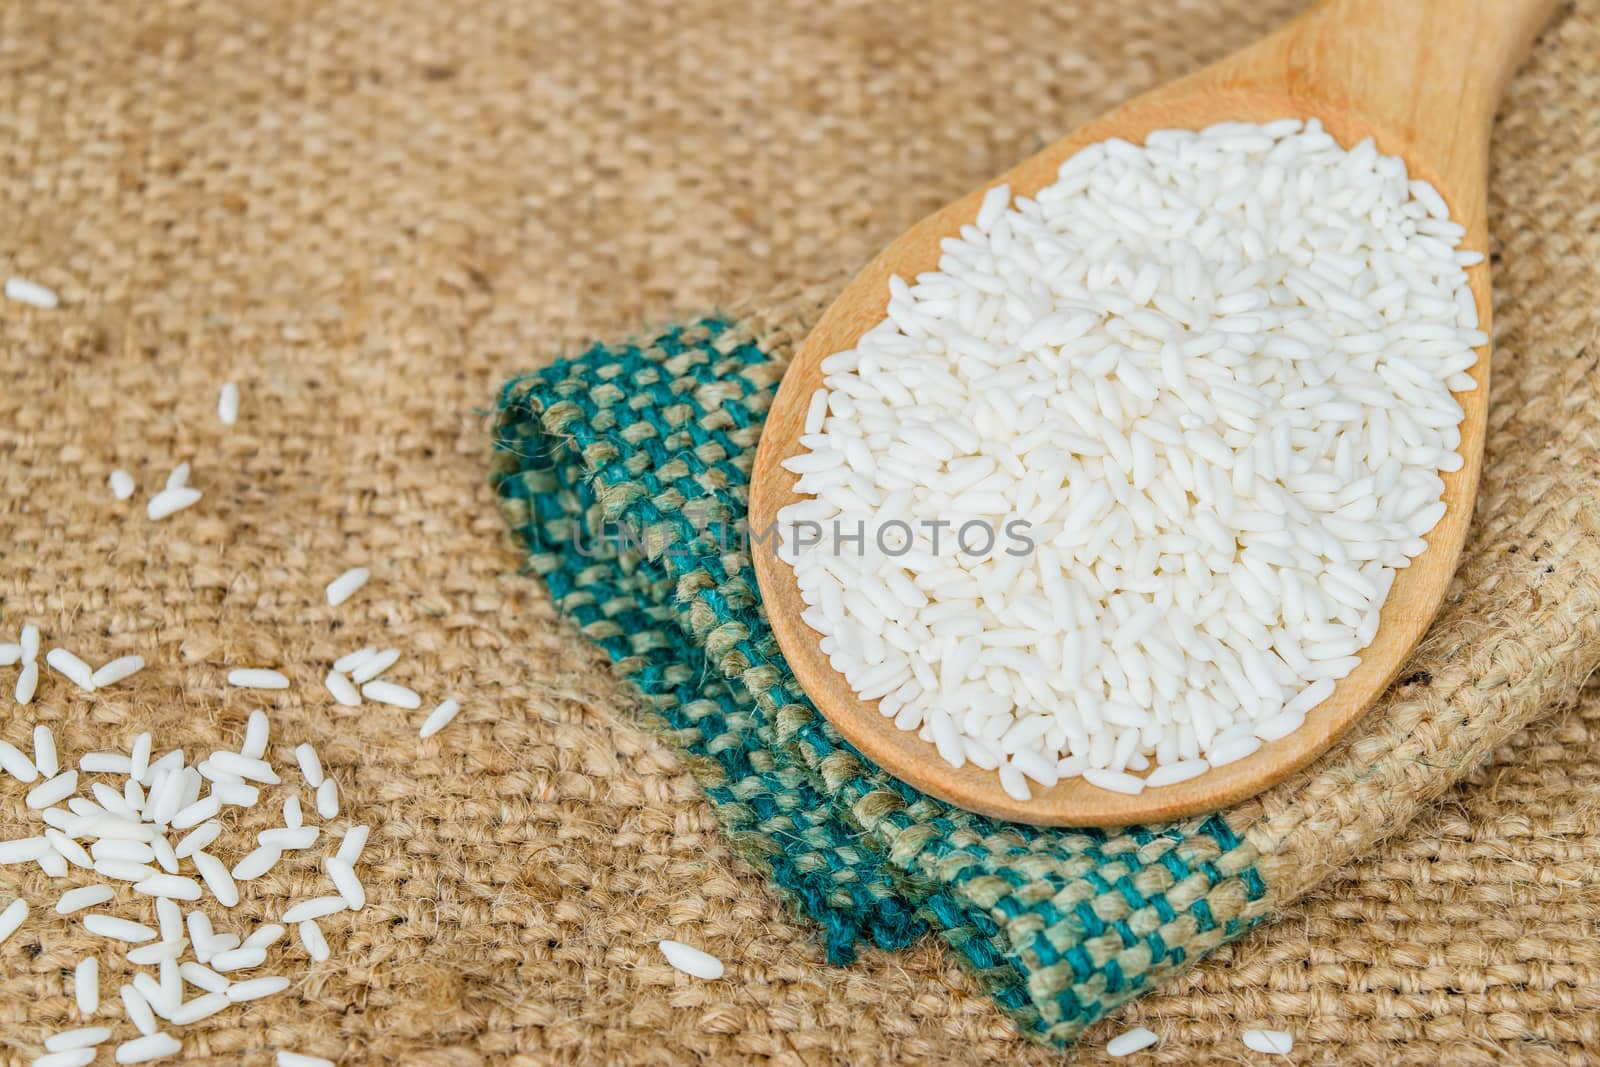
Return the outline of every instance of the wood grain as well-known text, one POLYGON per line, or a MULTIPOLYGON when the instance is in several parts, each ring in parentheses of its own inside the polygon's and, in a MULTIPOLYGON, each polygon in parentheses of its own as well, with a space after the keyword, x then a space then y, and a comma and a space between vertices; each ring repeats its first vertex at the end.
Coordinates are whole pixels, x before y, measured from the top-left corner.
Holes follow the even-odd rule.
MULTIPOLYGON (((765 426, 753 475, 750 519, 753 529, 768 530, 780 509, 799 498, 781 462, 798 453, 807 402, 821 382, 820 362, 848 347, 886 315, 888 279, 937 269, 940 240, 975 218, 983 194, 996 183, 1009 182, 1015 195, 1030 195, 1053 181, 1060 164, 1083 146, 1114 136, 1140 142, 1154 129, 1203 127, 1224 120, 1263 122, 1285 117, 1316 118, 1346 147, 1370 135, 1381 152, 1403 157, 1412 175, 1432 182, 1467 231, 1464 247, 1486 251, 1485 193, 1489 136, 1496 100, 1531 40, 1556 6, 1556 0, 1329 0, 1260 42, 1186 78, 1143 94, 1089 123, 982 187, 926 218, 893 242, 846 287, 809 336, 787 372, 765 426)), ((1073 779, 1018 803, 1001 789, 996 774, 973 767, 950 768, 929 744, 880 716, 873 701, 860 701, 818 648, 818 635, 800 620, 804 606, 792 570, 769 550, 757 549, 754 562, 770 623, 801 686, 842 735, 886 771, 918 788, 962 807, 999 818, 1045 825, 1116 825, 1163 820, 1222 808, 1263 790, 1316 758, 1367 710, 1393 679, 1439 608, 1464 542, 1482 463, 1490 364, 1487 344, 1471 372, 1479 388, 1456 396, 1464 408, 1460 470, 1443 475, 1447 512, 1427 538, 1429 548, 1398 575, 1382 613, 1380 630, 1358 666, 1291 736, 1264 745, 1250 757, 1183 783, 1130 796, 1104 791, 1073 779)), ((1491 329, 1488 260, 1468 271, 1482 326, 1491 329)))

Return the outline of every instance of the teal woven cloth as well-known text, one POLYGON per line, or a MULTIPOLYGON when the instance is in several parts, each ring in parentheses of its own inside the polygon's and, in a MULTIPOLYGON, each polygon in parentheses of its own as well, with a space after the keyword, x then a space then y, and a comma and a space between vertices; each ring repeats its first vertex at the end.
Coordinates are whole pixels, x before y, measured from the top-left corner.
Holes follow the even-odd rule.
POLYGON ((544 582, 556 606, 636 686, 654 724, 686 756, 732 841, 819 929, 831 961, 846 964, 862 941, 893 950, 931 932, 945 939, 1026 1034, 1040 1040, 1067 1041, 1115 1007, 1242 932, 1266 910, 1257 854, 1221 817, 1113 830, 1046 829, 996 822, 919 793, 880 771, 840 738, 799 689, 765 619, 752 567, 738 537, 758 436, 786 355, 741 319, 724 317, 673 329, 651 341, 592 350, 506 384, 499 398, 492 480, 531 572, 544 582))

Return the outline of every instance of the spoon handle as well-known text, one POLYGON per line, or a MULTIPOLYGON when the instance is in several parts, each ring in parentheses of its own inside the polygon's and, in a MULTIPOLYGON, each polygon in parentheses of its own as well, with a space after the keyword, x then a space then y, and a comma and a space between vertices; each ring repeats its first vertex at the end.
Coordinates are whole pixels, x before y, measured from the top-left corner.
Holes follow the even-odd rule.
POLYGON ((1559 0, 1324 0, 1279 31, 1197 76, 1222 91, 1281 92, 1305 114, 1333 118, 1337 112, 1361 120, 1353 126, 1375 130, 1380 151, 1403 153, 1410 160, 1426 160, 1434 183, 1459 192, 1481 191, 1486 171, 1489 131, 1499 96, 1540 28, 1559 5, 1559 0))
POLYGON ((1437 122, 1459 110, 1473 108, 1487 124, 1499 96, 1540 28, 1559 5, 1559 0, 1325 0, 1281 32, 1294 38, 1294 53, 1310 60, 1305 71, 1314 78, 1345 84, 1366 106, 1385 105, 1397 113, 1414 115, 1420 123, 1437 122))

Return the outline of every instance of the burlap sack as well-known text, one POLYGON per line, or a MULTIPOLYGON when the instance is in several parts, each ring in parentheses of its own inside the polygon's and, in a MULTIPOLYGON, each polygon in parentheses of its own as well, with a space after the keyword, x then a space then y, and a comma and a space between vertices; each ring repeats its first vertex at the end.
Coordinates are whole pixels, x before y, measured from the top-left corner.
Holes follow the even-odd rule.
MULTIPOLYGON (((29 618, 93 659, 138 650, 154 663, 135 685, 86 698, 48 680, 29 717, 10 712, 0 736, 20 741, 32 716, 54 723, 67 753, 124 744, 144 725, 195 751, 236 740, 249 707, 273 707, 277 743, 314 739, 346 787, 346 812, 373 825, 368 911, 332 933, 334 956, 282 997, 187 1028, 190 1061, 267 1065, 271 1048, 299 1048, 353 1063, 1058 1062, 1061 1054, 1030 1046, 935 941, 829 968, 817 938, 729 849, 684 765, 638 719, 627 690, 524 575, 482 477, 487 451, 480 415, 500 382, 555 355, 858 261, 918 217, 1118 99, 1232 50, 1292 13, 1295 3, 804 4, 762 10, 717 2, 519 6, 436 3, 58 5, 22 0, 0 12, 1 269, 54 284, 65 304, 53 314, 0 305, 0 634, 29 618), (328 660, 359 643, 388 640, 409 652, 396 678, 467 708, 449 731, 424 744, 408 715, 335 710, 317 687, 328 660), (120 464, 149 488, 186 457, 208 497, 196 511, 156 526, 110 500, 103 479, 120 464), (732 961, 729 982, 699 986, 664 967, 649 942, 676 933, 732 961), (221 685, 237 663, 282 664, 296 683, 284 696, 244 696, 221 685), (370 589, 335 613, 320 603, 321 584, 358 560, 376 569, 370 589), (217 385, 230 376, 246 391, 240 425, 225 433, 212 416, 217 385)), ((1239 1061, 1246 1025, 1293 1029, 1302 1063, 1585 1063, 1600 1046, 1599 818, 1600 706, 1449 755, 1491 762, 1395 839, 1250 936, 1083 1037, 1073 1061, 1136 1020, 1164 1035, 1145 1062, 1239 1061)), ((1594 486, 1595 206, 1600 25, 1586 0, 1551 26, 1513 89, 1498 129, 1491 197, 1498 303, 1494 428, 1478 536, 1452 615, 1496 596, 1507 611, 1452 630, 1485 674, 1498 730, 1551 712, 1594 655, 1584 487, 1594 486), (1562 639, 1492 640, 1521 616, 1557 623, 1575 618, 1562 639), (1507 511, 1539 490, 1569 510, 1507 511), (1502 572, 1481 546, 1517 547, 1502 572)), ((0 895, 27 894, 36 914, 0 951, 0 1062, 28 1063, 45 1031, 77 1024, 64 972, 97 950, 111 989, 128 971, 48 908, 55 887, 36 872, 2 868, 0 895)), ((1317 861, 1330 871, 1420 806, 1422 793, 1371 794, 1372 813, 1341 809, 1317 861)), ((241 923, 269 916, 313 886, 310 870, 284 870, 238 908, 241 923)), ((1442 751, 1456 734, 1419 718, 1411 773, 1442 751)), ((14 786, 0 788, 0 837, 32 828, 14 786)), ((236 848, 269 819, 230 829, 236 848)))

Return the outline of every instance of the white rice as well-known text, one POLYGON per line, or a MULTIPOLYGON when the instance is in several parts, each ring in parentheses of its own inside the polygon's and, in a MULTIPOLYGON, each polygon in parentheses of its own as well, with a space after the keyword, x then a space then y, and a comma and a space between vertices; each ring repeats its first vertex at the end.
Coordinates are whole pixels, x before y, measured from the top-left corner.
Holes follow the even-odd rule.
POLYGON ((133 974, 131 983, 158 1017, 170 1020, 171 1011, 181 1002, 179 996, 164 989, 158 979, 147 973, 141 972, 133 974))
POLYGON ((180 840, 174 851, 178 858, 187 858, 202 850, 220 836, 222 828, 220 823, 214 820, 210 820, 194 828, 180 840))
MULTIPOLYGON (((347 673, 357 669, 375 655, 377 650, 371 646, 367 646, 341 657, 333 663, 333 670, 342 673, 347 673)), ((396 658, 399 652, 395 652, 396 658)))
POLYGON ((1102 789, 1136 796, 1146 788, 1145 780, 1131 774, 1102 768, 1086 768, 1082 776, 1084 780, 1102 789))
POLYGON ((170 1014, 169 1021, 176 1025, 188 1025, 216 1014, 226 1009, 233 1002, 223 993, 206 993, 198 997, 184 1002, 170 1014))
POLYGON ((27 902, 21 898, 16 898, 0 914, 0 944, 9 938, 22 924, 26 919, 29 913, 27 902))
POLYGON ((1126 1031, 1110 1040, 1104 1048, 1109 1056, 1121 1058, 1157 1044, 1158 1038, 1155 1033, 1144 1027, 1139 1027, 1126 1031))
POLYGON ((20 643, 0 643, 0 667, 12 666, 20 662, 22 655, 22 649, 20 643))
MULTIPOLYGON (((126 964, 156 969, 137 972, 120 993, 128 1019, 148 1040, 119 1045, 117 1059, 131 1063, 173 1054, 173 1039, 159 1033, 158 1017, 179 1026, 197 1022, 233 1005, 283 991, 291 980, 278 975, 234 983, 223 973, 258 968, 287 929, 277 922, 260 926, 242 944, 237 934, 214 932, 204 910, 191 911, 186 922, 177 901, 197 901, 207 892, 226 909, 240 903, 237 884, 222 861, 204 850, 222 834, 218 816, 223 805, 253 806, 261 800, 260 786, 282 783, 268 759, 270 721, 259 709, 250 715, 239 752, 220 749, 192 768, 177 749, 152 762, 152 735, 140 732, 128 757, 116 751, 84 753, 75 768, 61 773, 54 734, 42 723, 31 731, 37 764, 15 746, 0 741, 0 768, 30 786, 24 801, 46 823, 43 835, 0 842, 0 864, 37 863, 50 877, 66 877, 69 862, 104 879, 130 883, 133 893, 153 899, 159 929, 89 908, 114 903, 118 895, 105 883, 65 890, 54 904, 58 915, 79 914, 84 932, 124 943, 126 964), (87 783, 94 800, 78 794, 83 774, 124 776, 119 786, 103 780, 87 783), (198 880, 179 870, 183 859, 191 859, 198 880), (163 830, 187 832, 174 848, 163 830), (203 993, 185 1002, 185 982, 203 993)), ((331 955, 315 917, 364 908, 366 892, 353 868, 368 834, 365 826, 348 827, 336 854, 325 858, 326 875, 338 894, 303 901, 286 910, 286 920, 296 922, 307 954, 320 963, 331 955)), ((297 794, 282 798, 285 825, 260 832, 260 846, 234 868, 241 879, 258 877, 271 869, 285 849, 310 849, 321 836, 321 826, 307 825, 297 794)), ((301 744, 295 754, 308 781, 316 782, 319 814, 330 819, 338 814, 337 786, 324 773, 314 748, 301 744)), ((75 967, 72 989, 85 1018, 98 1010, 98 961, 88 956, 75 967)), ((107 1041, 111 1030, 55 1034, 47 1058, 77 1056, 76 1041, 107 1041)), ((0 913, 0 941, 12 935, 28 917, 28 903, 18 898, 0 913)), ((67 674, 78 672, 73 662, 55 654, 51 666, 67 674)), ((37 630, 16 653, 37 655, 37 630)), ((112 682, 128 676, 130 671, 110 673, 112 682)))
POLYGON ((1442 197, 1368 142, 1345 151, 1314 120, 1235 124, 1088 146, 1062 165, 1055 183, 1015 201, 1005 185, 987 191, 974 224, 943 242, 939 270, 889 282, 884 321, 828 360, 799 454, 784 462, 805 499, 779 514, 781 546, 833 668, 902 729, 915 731, 947 762, 993 768, 1007 794, 1024 801, 1068 760, 1098 787, 1131 791, 1130 772, 1182 763, 1185 775, 1228 764, 1297 729, 1375 638, 1389 588, 1445 512, 1441 474, 1461 469, 1461 407, 1451 390, 1468 390, 1484 343, 1458 243, 1465 231, 1439 214, 1442 197), (797 521, 815 522, 823 543, 806 545, 797 521))
POLYGON ((364 888, 351 866, 335 856, 324 858, 324 869, 351 911, 361 911, 366 901, 364 888))
POLYGON ((4 741, 0 741, 0 769, 23 784, 31 783, 39 778, 39 771, 30 759, 16 747, 4 741))
POLYGON ((156 876, 160 872, 147 864, 130 861, 116 860, 96 860, 93 867, 95 873, 105 878, 133 883, 141 882, 156 876))
POLYGON ((99 689, 127 679, 145 667, 145 660, 139 655, 128 655, 112 660, 93 672, 90 678, 92 688, 99 689))
POLYGON ((93 1048, 79 1048, 58 1052, 52 1052, 32 1060, 32 1067, 88 1067, 96 1057, 97 1051, 93 1048))
POLYGON ((190 961, 180 963, 180 974, 185 982, 205 992, 214 993, 224 992, 231 983, 229 979, 201 963, 190 961))
POLYGON ((320 786, 324 778, 324 772, 318 754, 313 746, 308 743, 302 743, 296 747, 295 752, 297 763, 308 785, 314 789, 320 786))
POLYGON ((298 923, 297 930, 300 940, 308 955, 314 962, 323 962, 330 958, 331 952, 327 941, 320 927, 315 920, 308 919, 298 923))
POLYGON ((265 755, 270 736, 270 723, 265 713, 256 709, 250 715, 247 721, 245 738, 240 748, 240 754, 251 759, 260 759, 265 755))
POLYGON ((270 669, 234 669, 227 674, 228 685, 238 688, 273 690, 281 690, 289 688, 289 679, 279 671, 270 669))
POLYGON ((713 981, 724 977, 725 967, 721 960, 699 949, 675 940, 668 939, 658 942, 657 947, 670 965, 678 971, 700 979, 713 981))
POLYGON ((240 403, 240 393, 236 384, 232 382, 227 382, 220 388, 218 402, 218 418, 226 426, 233 426, 237 421, 240 403))
POLYGON ((326 778, 316 791, 315 797, 316 809, 319 816, 325 820, 330 820, 338 816, 339 808, 339 802, 337 785, 332 778, 326 778))
POLYGON ((1251 1029, 1242 1033, 1242 1041, 1252 1051, 1268 1054, 1286 1055, 1293 1049, 1294 1041, 1292 1034, 1286 1031, 1251 1029))
POLYGON ((162 942, 171 943, 181 940, 184 936, 184 928, 182 911, 174 901, 163 898, 156 901, 159 935, 162 942))
POLYGON ((0 842, 0 864, 14 864, 34 862, 52 851, 48 839, 42 836, 0 842))
POLYGON ((217 770, 245 779, 272 785, 279 784, 281 779, 266 761, 225 750, 218 750, 210 754, 209 761, 217 770))
POLYGON ((282 922, 289 924, 295 924, 311 919, 316 919, 347 910, 348 904, 344 897, 335 895, 319 897, 304 901, 292 906, 283 913, 282 922))
POLYGON ((81 689, 92 692, 96 687, 92 679, 93 671, 87 663, 70 651, 60 648, 51 648, 46 655, 46 664, 81 689))
POLYGON ((241 948, 241 938, 236 934, 228 933, 226 934, 215 934, 209 938, 206 946, 211 956, 241 948))
POLYGON ((337 607, 347 600, 367 583, 371 573, 364 567, 355 567, 344 572, 326 586, 326 597, 330 606, 337 607))
POLYGON ((242 943, 244 947, 255 948, 269 948, 284 936, 287 927, 277 923, 269 923, 260 927, 250 934, 242 943))
POLYGON ((59 297, 53 290, 41 284, 19 277, 10 277, 5 281, 4 292, 7 299, 42 309, 53 309, 59 306, 59 297))
POLYGON ((237 863, 231 870, 231 876, 237 881, 249 881, 262 876, 274 866, 282 854, 282 849, 264 845, 254 850, 237 863))
POLYGON ((136 484, 132 474, 119 468, 111 472, 108 482, 115 499, 125 501, 132 497, 136 489, 136 484))
POLYGON ((1144 780, 1146 788, 1155 788, 1176 784, 1197 777, 1209 769, 1209 764, 1204 759, 1193 759, 1164 764, 1148 774, 1144 780))
POLYGON ((147 517, 153 521, 159 521, 191 506, 201 500, 202 494, 199 490, 188 487, 173 489, 164 489, 152 496, 147 505, 147 517))
POLYGON ((89 956, 81 960, 74 969, 74 997, 80 1015, 86 1018, 98 1013, 99 1003, 99 967, 97 957, 89 956))
POLYGON ((261 831, 257 836, 260 844, 278 848, 286 851, 304 849, 312 846, 320 834, 320 828, 312 826, 303 826, 298 828, 278 827, 261 831))
POLYGON ((15 702, 20 705, 26 705, 30 703, 36 692, 39 674, 37 662, 27 662, 19 674, 14 693, 15 702))
POLYGON ((231 971, 249 969, 259 966, 266 960, 266 949, 255 947, 238 947, 219 952, 209 961, 209 965, 216 971, 224 973, 231 971))
MULTIPOLYGON (((232 776, 221 776, 212 783, 210 795, 222 805, 250 808, 260 801, 260 787, 248 784, 232 776)), ((173 825, 176 827, 176 816, 173 825)))
POLYGON ((337 1067, 333 1060, 295 1052, 279 1051, 276 1057, 277 1067, 337 1067))
POLYGON ((381 681, 371 681, 361 687, 361 695, 368 699, 378 703, 410 710, 414 710, 420 707, 421 697, 411 689, 394 683, 381 681))
POLYGON ((39 724, 34 727, 33 736, 34 753, 33 762, 37 771, 46 778, 54 778, 59 772, 59 760, 53 733, 47 725, 39 724))
POLYGON ((103 885, 90 885, 67 890, 61 894, 55 907, 56 913, 65 915, 112 900, 115 894, 110 887, 103 885))
POLYGON ((185 944, 165 940, 164 931, 161 940, 142 945, 127 952, 124 958, 131 964, 142 966, 159 966, 163 960, 171 959, 176 960, 183 950, 185 944))
POLYGON ((204 911, 194 910, 187 915, 186 923, 191 942, 198 947, 209 943, 214 935, 214 931, 210 918, 204 911))
POLYGON ((258 999, 279 993, 288 988, 290 979, 280 976, 273 976, 253 979, 232 984, 225 993, 229 1002, 236 1003, 258 999))
POLYGON ((1209 750, 1208 761, 1210 767, 1215 768, 1235 762, 1253 753, 1261 747, 1261 740, 1251 735, 1235 738, 1219 743, 1209 750))
POLYGON ((118 753, 100 752, 91 752, 80 757, 79 768, 83 773, 130 774, 132 765, 131 758, 118 753))
POLYGON ((358 685, 364 684, 376 678, 399 660, 401 654, 397 649, 389 648, 371 654, 350 669, 351 680, 358 685))
POLYGON ((158 1032, 117 1045, 115 1059, 118 1064, 134 1064, 147 1062, 167 1057, 181 1051, 182 1043, 166 1032, 158 1032))
POLYGON ((325 678, 325 686, 336 702, 342 706, 351 707, 360 706, 361 701, 360 694, 352 682, 342 674, 337 671, 330 671, 325 678))
POLYGON ((44 1045, 48 1052, 58 1052, 92 1048, 110 1039, 112 1032, 110 1028, 101 1026, 80 1028, 58 1032, 45 1039, 44 1045))
POLYGON ((26 806, 36 810, 52 806, 77 792, 78 771, 69 771, 57 775, 41 783, 28 792, 25 799, 26 806))
POLYGON ((154 859, 154 845, 146 840, 130 840, 118 838, 98 840, 89 847, 95 861, 118 861, 139 864, 146 864, 154 859))
POLYGON ((119 993, 124 1006, 124 1014, 141 1034, 148 1035, 156 1033, 158 1026, 155 1016, 148 1002, 140 992, 130 984, 121 987, 119 993))
POLYGON ((80 844, 55 828, 45 830, 44 835, 56 853, 76 866, 92 870, 93 860, 80 844))
POLYGON ((186 487, 191 473, 191 466, 186 460, 177 465, 169 474, 164 486, 166 490, 178 490, 186 487))
POLYGON ((84 929, 88 932, 96 935, 134 944, 138 944, 155 939, 158 932, 145 925, 117 917, 98 913, 92 913, 85 916, 82 921, 84 929))
POLYGON ((353 867, 359 860, 369 835, 369 827, 365 825, 356 825, 347 830, 336 854, 337 858, 353 867))
POLYGON ((439 732, 454 719, 460 709, 458 702, 453 699, 447 699, 429 714, 420 729, 420 737, 425 738, 431 737, 439 732))
POLYGON ((170 824, 173 830, 187 830, 212 819, 220 813, 222 799, 214 792, 209 796, 201 799, 179 810, 173 817, 170 824))
POLYGON ((150 732, 143 732, 137 736, 131 749, 129 774, 134 781, 144 782, 149 769, 153 740, 150 732))
POLYGON ((190 901, 198 900, 202 894, 199 884, 192 879, 179 875, 170 875, 162 873, 149 876, 134 885, 134 891, 148 896, 165 897, 177 900, 190 901))

